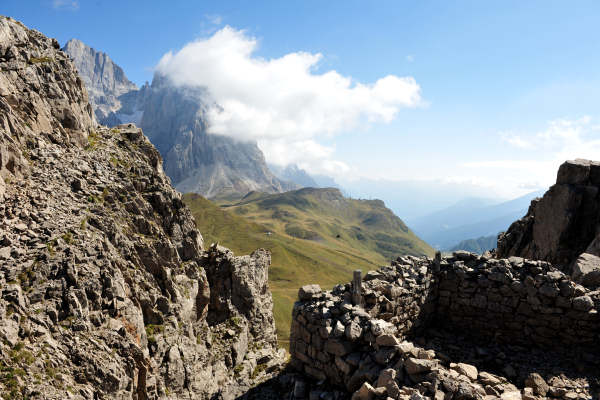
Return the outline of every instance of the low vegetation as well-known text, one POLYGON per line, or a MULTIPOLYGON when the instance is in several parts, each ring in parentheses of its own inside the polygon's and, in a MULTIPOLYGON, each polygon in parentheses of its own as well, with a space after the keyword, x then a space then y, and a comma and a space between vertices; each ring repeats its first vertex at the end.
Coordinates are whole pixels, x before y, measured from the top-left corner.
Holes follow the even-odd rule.
POLYGON ((217 242, 239 254, 247 254, 258 248, 268 248, 272 254, 272 265, 269 272, 270 287, 274 297, 274 314, 279 338, 283 345, 288 340, 292 306, 297 296, 297 289, 304 284, 317 283, 326 288, 351 280, 353 270, 360 269, 365 272, 389 263, 390 259, 402 254, 432 255, 433 250, 410 231, 407 226, 378 200, 356 200, 344 198, 336 189, 307 189, 272 195, 253 192, 241 199, 218 205, 196 194, 185 194, 184 199, 194 214, 197 225, 207 244, 217 242))

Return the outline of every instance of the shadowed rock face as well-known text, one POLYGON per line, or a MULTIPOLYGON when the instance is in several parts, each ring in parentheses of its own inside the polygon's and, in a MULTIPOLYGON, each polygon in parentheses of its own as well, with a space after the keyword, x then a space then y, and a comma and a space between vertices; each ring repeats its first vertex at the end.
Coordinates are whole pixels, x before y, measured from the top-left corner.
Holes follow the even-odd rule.
POLYGON ((224 399, 232 399, 277 370, 282 355, 277 352, 272 310, 272 298, 268 286, 269 253, 262 249, 249 256, 237 257, 229 250, 217 246, 204 251, 202 238, 189 211, 163 171, 160 154, 135 124, 121 125, 111 129, 96 125, 85 87, 70 59, 59 48, 58 43, 14 20, 0 16, 0 210, 0 393, 7 398, 114 398, 118 399, 179 398, 209 399, 219 392, 224 399), (219 312, 227 318, 211 318, 219 312))
POLYGON ((497 255, 501 257, 517 256, 548 261, 562 266, 569 272, 571 264, 583 253, 589 253, 593 255, 600 255, 600 162, 579 159, 574 161, 568 161, 562 164, 558 172, 557 181, 541 198, 533 201, 526 216, 512 224, 506 233, 499 236, 497 255))

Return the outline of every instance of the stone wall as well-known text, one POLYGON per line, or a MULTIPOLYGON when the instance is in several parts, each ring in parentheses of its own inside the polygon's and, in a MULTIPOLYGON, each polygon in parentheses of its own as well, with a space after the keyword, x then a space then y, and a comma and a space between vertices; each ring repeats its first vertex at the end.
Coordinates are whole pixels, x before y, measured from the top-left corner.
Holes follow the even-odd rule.
POLYGON ((422 368, 415 364, 432 362, 420 372, 430 371, 434 360, 425 353, 420 354, 408 340, 416 339, 425 328, 467 333, 474 338, 491 342, 541 346, 556 351, 586 347, 595 353, 600 323, 597 310, 600 306, 600 292, 592 291, 571 281, 569 277, 545 262, 524 260, 516 257, 498 260, 464 252, 457 252, 449 257, 435 259, 408 257, 401 257, 390 266, 367 273, 362 284, 362 305, 352 305, 352 284, 339 285, 329 292, 323 292, 316 285, 302 288, 299 293, 299 300, 294 306, 290 349, 293 366, 318 380, 326 380, 351 392, 357 391, 365 382, 375 385, 383 370, 390 369, 408 374, 422 368))
POLYGON ((437 311, 437 320, 441 325, 470 331, 482 338, 493 339, 497 341, 529 345, 533 344, 545 347, 594 345, 598 340, 600 292, 587 289, 571 281, 570 277, 543 261, 531 261, 516 257, 497 260, 487 260, 474 254, 462 253, 454 257, 443 260, 439 277, 437 311))

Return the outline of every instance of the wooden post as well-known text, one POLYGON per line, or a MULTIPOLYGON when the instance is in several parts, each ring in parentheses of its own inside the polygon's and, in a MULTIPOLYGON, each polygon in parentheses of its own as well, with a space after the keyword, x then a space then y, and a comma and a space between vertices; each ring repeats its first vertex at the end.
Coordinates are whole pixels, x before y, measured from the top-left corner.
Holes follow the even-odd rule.
POLYGON ((433 266, 434 266, 433 270, 434 272, 438 272, 440 271, 441 257, 441 253, 440 251, 436 251, 433 266))
POLYGON ((353 274, 352 293, 352 301, 354 305, 362 306, 362 281, 361 270, 355 270, 353 274))

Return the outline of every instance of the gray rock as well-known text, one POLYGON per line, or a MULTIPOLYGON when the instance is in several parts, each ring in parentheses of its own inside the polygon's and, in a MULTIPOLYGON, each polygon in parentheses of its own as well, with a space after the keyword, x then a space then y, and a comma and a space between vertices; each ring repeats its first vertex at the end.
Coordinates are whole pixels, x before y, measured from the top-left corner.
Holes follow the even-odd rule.
POLYGON ((541 376, 537 373, 530 373, 525 380, 525 385, 533 389, 534 393, 541 396, 546 396, 549 390, 549 386, 541 376))
POLYGON ((313 285, 308 285, 302 286, 299 290, 298 294, 298 298, 302 301, 307 301, 312 300, 312 299, 321 295, 322 291, 319 285, 315 284, 311 284, 313 285))
POLYGON ((345 335, 347 339, 351 341, 355 341, 359 339, 362 335, 362 329, 359 323, 354 321, 345 327, 345 335))
POLYGON ((344 356, 352 351, 352 345, 345 341, 337 340, 333 339, 329 339, 325 344, 324 350, 336 356, 344 356))
POLYGON ((409 375, 413 375, 422 373, 430 371, 436 365, 436 361, 432 360, 426 360, 414 358, 408 358, 404 364, 406 371, 409 375))
POLYGON ((389 334, 382 334, 376 338, 376 341, 377 345, 382 346, 397 346, 398 342, 397 338, 393 335, 389 334))
POLYGON ((377 393, 375 389, 369 383, 365 382, 360 388, 360 389, 353 394, 351 399, 354 400, 372 400, 376 398, 377 393))
POLYGON ((587 311, 593 308, 594 307, 594 303, 592 299, 588 296, 580 296, 574 298, 572 304, 574 309, 582 311, 587 311))
POLYGON ((71 57, 87 89, 97 119, 101 124, 112 126, 130 122, 139 124, 140 118, 120 118, 115 114, 126 108, 122 96, 130 92, 137 92, 138 88, 135 84, 127 79, 123 70, 111 60, 107 54, 97 51, 76 39, 71 39, 65 45, 62 50, 71 57))
MULTIPOLYGON (((2 364, 28 371, 17 379, 22 390, 17 397, 71 398, 75 396, 110 398, 160 398, 168 396, 175 398, 211 398, 221 392, 225 398, 234 398, 277 373, 285 356, 278 350, 268 281, 269 251, 259 250, 248 256, 237 257, 226 248, 212 247, 206 251, 190 211, 163 171, 161 155, 135 125, 121 125, 111 129, 97 126, 84 84, 71 60, 60 50, 58 43, 12 19, 0 16, 0 179, 2 186, 0 213, 4 259, 0 263, 0 354, 6 355, 20 342, 30 354, 44 354, 43 360, 34 360, 30 365, 3 357, 2 364), (57 369, 56 380, 43 373, 53 368, 57 369)), ((0 392, 6 388, 0 381, 0 392)))
POLYGON ((600 257, 586 253, 582 253, 574 263, 572 269, 572 280, 587 287, 596 287, 600 286, 600 257))
POLYGON ((476 367, 472 365, 464 363, 460 363, 456 364, 451 364, 450 367, 452 369, 463 375, 467 376, 471 381, 475 381, 477 379, 478 375, 478 371, 476 367))
POLYGON ((600 204, 598 200, 600 191, 600 163, 593 161, 579 159, 574 161, 567 161, 560 166, 556 184, 549 189, 541 199, 533 200, 526 216, 512 224, 508 231, 498 237, 497 257, 519 256, 530 259, 543 260, 561 265, 566 270, 583 252, 594 253, 596 249, 600 250, 600 246, 593 245, 600 225, 600 204))

